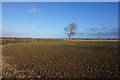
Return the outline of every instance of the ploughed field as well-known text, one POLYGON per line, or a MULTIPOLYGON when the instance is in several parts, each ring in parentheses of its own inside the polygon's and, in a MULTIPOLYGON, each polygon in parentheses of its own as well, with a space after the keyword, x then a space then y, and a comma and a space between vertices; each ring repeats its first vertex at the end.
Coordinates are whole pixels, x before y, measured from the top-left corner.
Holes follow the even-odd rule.
POLYGON ((41 41, 38 41, 25 43, 25 42, 9 44, 4 45, 3 48, 2 52, 3 56, 3 70, 2 75, 3 73, 3 78, 118 78, 119 76, 118 67, 118 41, 106 40, 86 40, 76 41, 70 40, 72 41, 66 40, 54 40, 48 41, 50 40, 44 41, 45 40, 41 41))

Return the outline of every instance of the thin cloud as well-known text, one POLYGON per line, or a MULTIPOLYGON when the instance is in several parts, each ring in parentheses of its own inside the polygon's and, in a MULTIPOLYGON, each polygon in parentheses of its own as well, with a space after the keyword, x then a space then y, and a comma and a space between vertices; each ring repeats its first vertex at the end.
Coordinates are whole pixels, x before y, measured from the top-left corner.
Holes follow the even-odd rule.
POLYGON ((100 26, 96 28, 97 27, 93 28, 87 29, 91 32, 99 32, 108 30, 108 24, 104 22, 100 24, 100 26))
POLYGON ((99 25, 103 26, 108 26, 108 24, 104 22, 99 25))
POLYGON ((29 8, 28 11, 29 12, 37 13, 40 12, 40 9, 35 7, 31 7, 33 8, 29 8))
POLYGON ((87 36, 98 37, 98 36, 103 37, 117 37, 118 35, 118 27, 109 28, 105 27, 101 27, 103 28, 98 28, 100 29, 96 28, 88 29, 91 31, 85 35, 87 36))
POLYGON ((83 32, 78 32, 77 35, 81 35, 82 36, 86 34, 83 32))
POLYGON ((112 31, 114 32, 103 32, 91 33, 87 35, 94 35, 95 36, 99 34, 103 36, 108 35, 106 36, 117 35, 119 33, 116 31, 112 31))
POLYGON ((95 28, 91 28, 93 29, 90 29, 90 31, 97 31, 99 29, 95 28))
POLYGON ((102 28, 100 29, 102 30, 106 30, 108 28, 104 27, 102 28))
POLYGON ((108 30, 111 32, 116 31, 118 31, 118 27, 115 27, 108 30))
MULTIPOLYGON (((99 32, 108 31, 109 28, 105 27, 100 27, 102 28, 92 28, 88 30, 91 32, 99 32)), ((115 27, 114 30, 116 29, 115 27)), ((109 29, 112 30, 114 29, 109 29)))
POLYGON ((14 31, 8 30, 3 30, 2 33, 2 37, 29 37, 31 35, 28 33, 22 33, 14 31))

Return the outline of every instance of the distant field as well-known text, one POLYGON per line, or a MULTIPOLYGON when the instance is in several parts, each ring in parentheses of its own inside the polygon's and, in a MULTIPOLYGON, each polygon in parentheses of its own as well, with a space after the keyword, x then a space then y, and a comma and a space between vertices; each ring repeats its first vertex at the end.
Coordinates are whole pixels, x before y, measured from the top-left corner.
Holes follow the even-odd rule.
POLYGON ((115 41, 109 40, 111 41, 105 40, 95 40, 91 41, 87 40, 76 41, 62 40, 55 40, 51 41, 48 40, 44 41, 40 41, 25 43, 16 43, 3 46, 3 78, 118 78, 118 43, 115 39, 115 41))

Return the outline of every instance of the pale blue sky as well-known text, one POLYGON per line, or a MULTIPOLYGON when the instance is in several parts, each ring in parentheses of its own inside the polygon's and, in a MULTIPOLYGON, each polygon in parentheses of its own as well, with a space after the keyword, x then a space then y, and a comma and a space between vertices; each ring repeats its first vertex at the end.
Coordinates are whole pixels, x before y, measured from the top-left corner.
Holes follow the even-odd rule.
POLYGON ((98 32, 102 33, 101 34, 100 37, 103 38, 114 38, 112 37, 116 38, 118 33, 118 3, 116 2, 105 2, 101 3, 97 2, 78 2, 80 3, 72 2, 62 2, 57 3, 53 2, 50 3, 46 2, 35 2, 37 3, 31 2, 3 2, 2 5, 2 10, 3 32, 3 36, 6 37, 31 37, 50 38, 63 38, 67 37, 64 32, 64 28, 73 22, 77 24, 78 25, 77 34, 73 37, 78 38, 97 38, 98 36, 98 32))

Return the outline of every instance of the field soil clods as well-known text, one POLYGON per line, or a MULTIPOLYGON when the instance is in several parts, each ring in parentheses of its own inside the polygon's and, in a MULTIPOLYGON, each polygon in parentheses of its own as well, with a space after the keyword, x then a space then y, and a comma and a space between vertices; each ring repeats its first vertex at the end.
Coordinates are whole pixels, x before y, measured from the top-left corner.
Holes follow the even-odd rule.
POLYGON ((84 41, 85 40, 77 41, 72 41, 66 40, 58 41, 60 40, 55 41, 51 41, 47 40, 49 41, 43 41, 24 43, 16 43, 4 46, 3 49, 3 73, 2 71, 3 78, 117 78, 119 77, 118 66, 118 41, 111 41, 107 40, 99 41, 101 40, 91 41, 88 40, 84 41))

